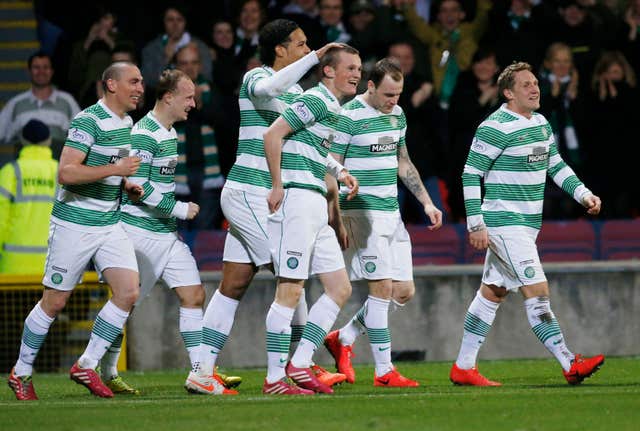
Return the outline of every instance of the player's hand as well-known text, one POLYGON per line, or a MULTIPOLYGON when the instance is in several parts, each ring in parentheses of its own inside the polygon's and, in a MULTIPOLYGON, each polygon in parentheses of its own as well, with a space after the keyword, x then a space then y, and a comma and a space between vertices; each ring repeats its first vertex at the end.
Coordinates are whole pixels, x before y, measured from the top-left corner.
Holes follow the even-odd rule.
POLYGON ((116 175, 125 176, 130 176, 136 173, 140 165, 141 158, 133 156, 129 157, 120 158, 115 164, 117 170, 116 175))
POLYGON ((195 218, 198 214, 200 210, 200 208, 198 204, 192 202, 188 202, 187 220, 191 220, 195 218))
POLYGON ((487 249, 489 245, 489 241, 487 229, 486 228, 474 232, 470 232, 469 237, 470 243, 475 249, 479 250, 483 250, 487 249))
POLYGON ((276 187, 271 190, 268 195, 267 200, 269 211, 272 214, 276 212, 279 208, 284 198, 284 189, 281 187, 276 187))
POLYGON ((442 225, 442 211, 440 210, 432 204, 424 205, 424 210, 425 214, 429 217, 431 224, 427 229, 431 230, 435 230, 439 229, 442 225))
POLYGON ((339 173, 338 180, 349 188, 349 192, 346 199, 349 200, 353 199, 357 193, 359 189, 359 183, 357 179, 353 176, 345 169, 339 173))
POLYGON ((317 50, 316 49, 316 54, 319 60, 321 60, 328 50, 332 48, 341 48, 345 45, 344 44, 332 42, 327 44, 321 48, 317 50))
POLYGON ((124 189, 129 199, 134 202, 138 202, 144 193, 142 186, 133 182, 125 180, 124 183, 124 189))
POLYGON ((585 208, 587 208, 587 213, 591 215, 596 215, 600 213, 601 207, 601 199, 595 195, 591 194, 584 197, 582 203, 585 208))

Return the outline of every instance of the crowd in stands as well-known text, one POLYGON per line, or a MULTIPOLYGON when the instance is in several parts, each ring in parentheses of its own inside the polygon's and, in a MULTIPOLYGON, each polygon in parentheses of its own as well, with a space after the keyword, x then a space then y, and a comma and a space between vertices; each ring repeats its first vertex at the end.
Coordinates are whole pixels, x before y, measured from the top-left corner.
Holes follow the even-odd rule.
MULTIPOLYGON (((0 116, 0 144, 12 145, 19 141, 22 126, 34 117, 50 125, 54 157, 59 153, 70 118, 101 96, 100 74, 112 61, 125 60, 139 64, 145 81, 145 96, 132 116, 136 122, 154 103, 154 86, 162 69, 173 66, 187 73, 196 84, 197 106, 187 121, 177 124, 180 160, 176 171, 177 191, 181 200, 198 202, 202 207, 201 221, 192 228, 220 228, 222 221, 218 195, 235 157, 239 126, 238 91, 244 72, 260 65, 257 53, 260 26, 281 16, 299 22, 312 49, 332 41, 348 43, 360 51, 365 73, 379 59, 389 55, 397 58, 405 75, 404 92, 400 101, 408 120, 407 146, 434 202, 452 223, 464 221, 461 174, 475 129, 484 118, 501 104, 495 81, 502 67, 516 61, 531 62, 541 85, 541 112, 551 122, 560 154, 603 201, 603 218, 628 218, 640 216, 640 198, 631 178, 640 150, 634 143, 638 133, 634 104, 638 97, 636 76, 640 71, 640 0, 230 0, 210 2, 157 3, 152 10, 134 11, 126 1, 111 1, 97 7, 86 5, 71 11, 43 1, 35 1, 37 18, 59 29, 53 49, 33 56, 28 63, 33 88, 6 104, 0 116)), ((544 218, 565 219, 581 217, 581 209, 552 184, 547 189, 544 218)), ((423 223, 410 194, 401 189, 400 200, 406 222, 423 223)), ((301 82, 306 89, 318 81, 312 72, 301 82)))

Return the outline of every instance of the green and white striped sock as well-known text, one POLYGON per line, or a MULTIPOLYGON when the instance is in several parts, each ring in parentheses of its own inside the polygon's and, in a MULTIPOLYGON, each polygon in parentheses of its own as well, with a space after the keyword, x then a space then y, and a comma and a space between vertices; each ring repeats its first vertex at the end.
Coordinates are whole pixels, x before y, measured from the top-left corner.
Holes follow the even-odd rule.
POLYGON ((365 319, 367 314, 367 300, 346 325, 339 330, 339 339, 341 343, 346 346, 350 346, 354 343, 358 336, 363 335, 366 333, 365 319))
POLYGON ((203 313, 201 308, 192 308, 180 307, 179 314, 179 329, 189 356, 192 370, 196 369, 199 362, 199 353, 202 337, 202 329, 203 313))
POLYGON ((524 302, 527 317, 534 333, 537 337, 559 362, 565 371, 569 371, 571 367, 571 362, 574 358, 574 354, 566 346, 561 329, 550 307, 549 297, 543 296, 526 299, 524 302))
POLYGON ((388 313, 390 300, 369 296, 367 302, 368 304, 365 319, 365 324, 375 364, 376 372, 377 377, 387 374, 393 367, 391 361, 391 338, 388 326, 388 313))
POLYGON ((476 363, 478 353, 488 333, 495 318, 499 303, 495 303, 483 297, 479 290, 469 307, 465 317, 464 330, 462 341, 456 364, 461 369, 470 369, 474 367, 476 363))
POLYGON ((19 357, 15 365, 14 371, 16 376, 24 376, 31 375, 33 370, 33 364, 41 347, 45 340, 51 325, 55 319, 47 315, 41 307, 39 301, 31 311, 25 320, 20 349, 19 357))
POLYGON ((306 368, 311 366, 313 354, 318 347, 323 344, 324 339, 334 323, 341 308, 327 295, 323 293, 310 310, 307 323, 303 332, 301 340, 291 360, 293 366, 299 368, 306 368))
POLYGON ((202 322, 202 342, 199 353, 199 362, 200 372, 204 375, 213 375, 218 355, 223 348, 226 342, 233 325, 239 301, 221 294, 219 290, 216 290, 206 309, 202 322))
POLYGON ((99 312, 94 323, 88 345, 81 357, 79 358, 78 363, 81 368, 90 368, 95 369, 101 359, 109 348, 116 340, 121 333, 130 313, 120 309, 113 302, 108 301, 99 312))
POLYGON ((268 366, 266 379, 268 383, 274 383, 286 376, 285 368, 288 361, 291 336, 291 322, 294 313, 294 309, 273 302, 266 317, 266 342, 268 366))

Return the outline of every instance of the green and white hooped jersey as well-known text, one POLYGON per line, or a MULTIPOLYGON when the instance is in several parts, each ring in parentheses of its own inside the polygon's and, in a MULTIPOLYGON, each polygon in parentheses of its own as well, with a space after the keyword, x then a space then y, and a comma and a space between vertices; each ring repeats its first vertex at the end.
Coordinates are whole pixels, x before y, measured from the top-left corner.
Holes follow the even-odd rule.
POLYGON ((136 124, 131 131, 132 149, 132 155, 138 156, 141 160, 139 169, 133 176, 129 177, 129 181, 139 184, 143 189, 143 195, 138 202, 132 202, 125 196, 123 200, 122 221, 128 225, 143 229, 147 232, 163 237, 177 231, 175 215, 186 215, 186 204, 175 200, 175 172, 178 160, 177 147, 177 134, 174 128, 168 129, 161 125, 151 111, 136 124))
POLYGON ((304 92, 298 84, 293 85, 284 93, 274 98, 270 97, 258 97, 252 92, 259 80, 272 76, 275 72, 272 68, 264 66, 253 69, 245 74, 239 95, 240 120, 239 139, 236 160, 227 177, 225 188, 237 189, 256 194, 267 195, 271 187, 271 180, 264 152, 264 145, 263 136, 267 129, 280 115, 295 98, 304 92))
MULTIPOLYGON (((115 163, 121 158, 129 156, 131 145, 130 131, 133 123, 131 118, 127 115, 123 118, 114 113, 100 100, 95 104, 78 113, 72 120, 65 145, 85 153, 84 165, 94 167, 115 163)), ((59 191, 52 212, 52 221, 76 230, 87 231, 97 231, 116 224, 120 221, 121 176, 111 176, 88 184, 63 185, 59 191)))
POLYGON ((406 118, 401 107, 396 105, 390 114, 385 114, 367 104, 360 95, 342 107, 337 135, 331 147, 331 152, 344 156, 344 166, 358 179, 360 187, 358 194, 351 201, 345 200, 349 190, 343 185, 340 190, 340 206, 345 215, 399 216, 399 208, 397 196, 398 148, 405 146, 406 118))
POLYGON ((324 179, 327 169, 327 159, 328 153, 337 132, 340 109, 340 105, 338 101, 322 83, 306 91, 294 101, 281 115, 293 130, 284 140, 282 151, 281 168, 282 183, 284 188, 299 188, 317 191, 325 195, 327 191, 324 179))
POLYGON ((535 112, 530 119, 509 110, 505 103, 478 126, 462 175, 468 229, 483 224, 490 228, 507 228, 517 226, 527 229, 536 235, 541 226, 545 183, 548 174, 556 184, 580 203, 585 195, 591 193, 578 178, 573 171, 562 159, 555 143, 552 129, 545 117, 535 112), (484 177, 485 196, 482 200, 480 183, 484 177))

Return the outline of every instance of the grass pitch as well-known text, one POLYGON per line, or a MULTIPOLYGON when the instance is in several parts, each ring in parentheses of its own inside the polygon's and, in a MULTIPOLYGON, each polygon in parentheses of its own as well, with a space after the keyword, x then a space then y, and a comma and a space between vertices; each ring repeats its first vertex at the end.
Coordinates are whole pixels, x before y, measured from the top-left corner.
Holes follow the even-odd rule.
POLYGON ((186 430, 294 430, 298 431, 363 430, 541 430, 640 430, 640 358, 608 358, 602 369, 578 387, 566 385, 557 362, 549 360, 483 361, 480 370, 490 378, 504 383, 500 388, 455 387, 448 380, 449 363, 398 363, 399 369, 403 374, 421 381, 422 387, 404 389, 376 388, 372 386, 373 367, 356 366, 357 384, 338 386, 334 396, 292 397, 263 396, 261 392, 264 370, 224 370, 243 377, 240 396, 199 396, 187 394, 181 386, 186 377, 186 371, 128 372, 122 376, 144 392, 139 396, 121 396, 108 400, 93 398, 86 389, 72 382, 63 374, 36 374, 34 381, 40 401, 27 403, 17 402, 8 387, 0 388, 0 430, 78 430, 87 431, 135 429, 139 431, 186 430))

